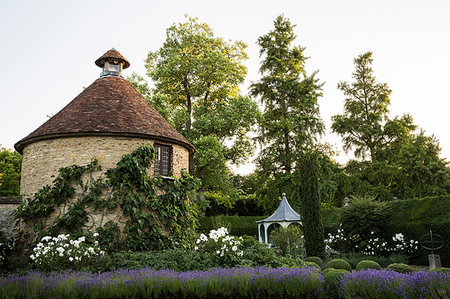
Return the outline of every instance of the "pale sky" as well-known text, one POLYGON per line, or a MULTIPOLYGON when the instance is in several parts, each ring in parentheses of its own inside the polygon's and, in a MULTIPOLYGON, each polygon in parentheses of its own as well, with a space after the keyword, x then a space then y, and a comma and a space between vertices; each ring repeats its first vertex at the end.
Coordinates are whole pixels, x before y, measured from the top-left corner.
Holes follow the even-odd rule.
MULTIPOLYGON (((176 22, 185 22, 185 13, 209 24, 217 36, 233 40, 241 40, 248 45, 247 52, 250 58, 244 63, 248 68, 247 78, 241 92, 246 95, 248 86, 259 79, 259 48, 256 44, 257 38, 271 30, 276 16, 283 14, 296 24, 297 44, 306 47, 306 55, 310 57, 306 64, 309 72, 318 70, 318 78, 325 83, 320 104, 321 115, 327 127, 327 134, 324 139, 334 145, 342 154, 335 159, 343 163, 349 158, 341 151, 340 138, 330 133, 331 116, 343 112, 344 95, 336 88, 338 81, 349 81, 354 68, 353 58, 367 51, 373 51, 373 68, 378 81, 387 83, 393 91, 391 97, 391 116, 410 113, 418 126, 439 139, 442 150, 441 157, 450 158, 449 110, 450 30, 450 0, 411 1, 386 0, 324 1, 244 1, 194 1, 111 1, 78 0, 74 1, 2 1, 0 12, 0 56, 2 60, 0 75, 1 104, 0 123, 0 145, 11 149, 15 143, 30 133, 65 106, 99 76, 101 70, 93 62, 112 46, 131 62, 131 67, 124 71, 126 76, 136 73, 145 75, 144 61, 148 52, 158 50, 165 39, 165 29, 176 22)), ((245 173, 252 168, 248 165, 239 171, 245 173)))

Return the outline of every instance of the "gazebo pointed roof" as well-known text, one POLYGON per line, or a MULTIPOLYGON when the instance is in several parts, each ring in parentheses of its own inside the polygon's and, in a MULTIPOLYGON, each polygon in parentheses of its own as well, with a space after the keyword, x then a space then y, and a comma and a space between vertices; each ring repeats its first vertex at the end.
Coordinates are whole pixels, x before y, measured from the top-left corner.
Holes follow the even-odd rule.
POLYGON ((257 223, 270 222, 281 222, 285 221, 292 222, 301 221, 301 218, 299 214, 291 207, 286 198, 285 193, 282 194, 282 199, 280 204, 276 211, 270 216, 268 218, 258 221, 255 222, 257 223))

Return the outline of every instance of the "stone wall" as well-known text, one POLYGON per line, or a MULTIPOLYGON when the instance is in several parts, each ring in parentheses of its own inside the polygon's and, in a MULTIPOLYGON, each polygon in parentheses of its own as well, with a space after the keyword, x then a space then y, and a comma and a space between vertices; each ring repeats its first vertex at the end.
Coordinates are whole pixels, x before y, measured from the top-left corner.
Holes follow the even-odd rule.
MULTIPOLYGON (((130 153, 140 146, 145 145, 153 146, 155 140, 140 138, 117 137, 87 136, 85 137, 78 137, 62 138, 39 141, 26 146, 23 151, 23 155, 21 181, 21 194, 25 196, 30 196, 47 184, 50 185, 58 173, 58 168, 74 165, 87 165, 93 157, 96 157, 102 167, 103 172, 110 168, 115 167, 117 162, 119 162, 124 154, 130 153)), ((172 171, 178 178, 181 174, 181 169, 188 170, 189 162, 189 154, 188 150, 181 146, 173 144, 157 141, 157 143, 170 145, 173 147, 172 164, 172 171)), ((153 169, 150 169, 150 173, 153 174, 153 169)))
POLYGON ((21 202, 20 200, 12 198, 13 197, 0 197, 0 231, 3 233, 11 233, 13 228, 14 228, 14 222, 12 214, 13 212, 21 202))

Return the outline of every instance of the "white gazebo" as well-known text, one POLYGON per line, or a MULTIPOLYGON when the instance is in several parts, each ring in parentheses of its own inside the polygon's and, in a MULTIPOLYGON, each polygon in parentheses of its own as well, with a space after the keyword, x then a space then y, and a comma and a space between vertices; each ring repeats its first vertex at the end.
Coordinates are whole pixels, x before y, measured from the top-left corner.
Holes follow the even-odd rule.
POLYGON ((279 206, 275 212, 269 217, 265 219, 257 221, 256 222, 258 225, 258 238, 261 243, 265 243, 270 244, 269 235, 270 237, 270 232, 279 226, 286 228, 291 224, 294 223, 302 225, 301 218, 299 214, 291 207, 286 198, 285 193, 283 193, 281 202, 279 206))

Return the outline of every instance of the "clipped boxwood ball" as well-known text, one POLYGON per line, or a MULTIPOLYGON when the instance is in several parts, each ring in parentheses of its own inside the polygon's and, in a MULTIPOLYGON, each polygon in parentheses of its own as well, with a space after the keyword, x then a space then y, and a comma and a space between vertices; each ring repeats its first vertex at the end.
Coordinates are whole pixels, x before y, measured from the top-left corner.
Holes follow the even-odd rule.
POLYGON ((352 269, 350 264, 346 261, 342 259, 332 259, 334 260, 330 260, 326 265, 325 268, 343 269, 349 271, 353 270, 352 269))
POLYGON ((321 268, 318 264, 314 262, 308 261, 305 260, 304 265, 306 266, 310 266, 315 267, 320 270, 321 270, 321 268))
POLYGON ((437 267, 439 268, 429 269, 428 272, 446 273, 450 273, 450 268, 444 267, 437 267))
POLYGON ((321 265, 323 264, 323 260, 319 257, 315 256, 313 256, 305 258, 305 262, 311 262, 315 263, 320 266, 321 265))
POLYGON ((350 272, 349 271, 342 269, 327 268, 323 271, 324 281, 324 288, 327 294, 327 298, 341 298, 339 288, 339 282, 343 275, 350 272))
POLYGON ((373 269, 380 270, 381 268, 381 267, 377 262, 370 260, 361 260, 356 266, 356 270, 358 271, 362 270, 373 269))
POLYGON ((400 263, 392 263, 394 264, 391 264, 385 269, 388 270, 394 271, 400 273, 405 273, 414 272, 413 268, 410 266, 406 264, 400 263))

